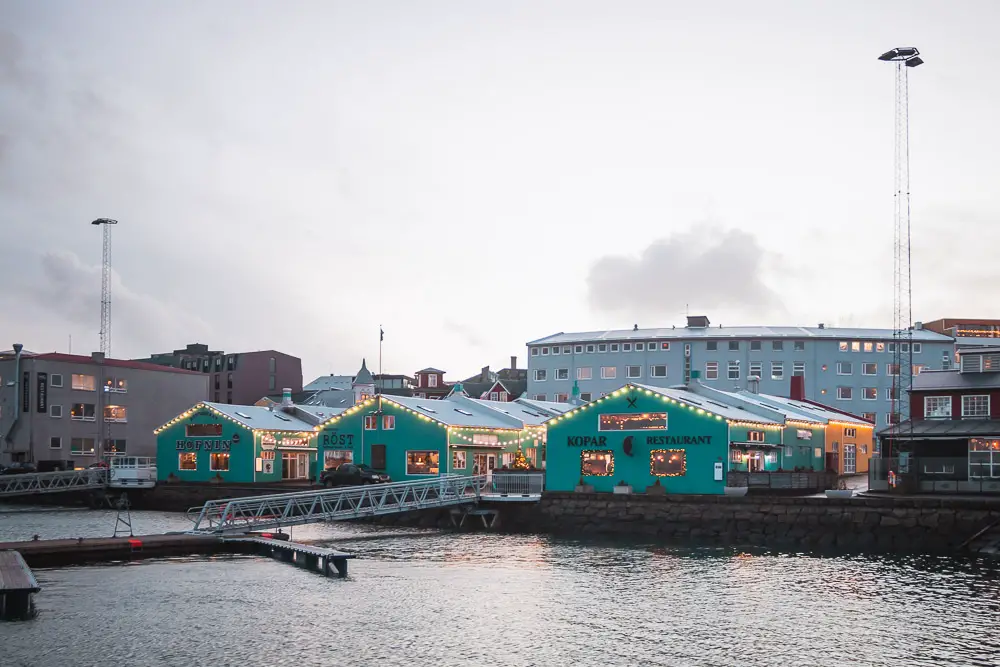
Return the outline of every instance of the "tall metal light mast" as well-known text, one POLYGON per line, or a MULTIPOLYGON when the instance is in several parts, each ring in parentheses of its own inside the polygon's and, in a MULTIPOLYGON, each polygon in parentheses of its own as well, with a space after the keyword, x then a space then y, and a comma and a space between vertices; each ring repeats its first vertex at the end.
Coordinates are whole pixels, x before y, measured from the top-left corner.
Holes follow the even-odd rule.
POLYGON ((897 449, 905 436, 902 432, 910 418, 909 397, 913 377, 912 312, 910 217, 909 143, 908 100, 908 70, 924 63, 915 47, 899 47, 882 54, 878 60, 895 63, 895 123, 894 233, 894 327, 893 364, 897 372, 893 380, 892 406, 890 432, 897 449))
POLYGON ((119 224, 117 220, 106 218, 100 218, 93 221, 92 225, 103 226, 102 278, 101 311, 100 338, 100 350, 107 359, 111 354, 111 308, 110 285, 111 269, 110 265, 111 241, 111 225, 119 224))

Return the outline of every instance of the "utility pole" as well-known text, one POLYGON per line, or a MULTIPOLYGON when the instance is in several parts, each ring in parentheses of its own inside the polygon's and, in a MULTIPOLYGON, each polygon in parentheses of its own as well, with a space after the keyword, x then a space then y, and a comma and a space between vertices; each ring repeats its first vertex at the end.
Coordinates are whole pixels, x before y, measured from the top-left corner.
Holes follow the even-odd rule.
MULTIPOLYGON (((92 225, 103 226, 102 275, 101 308, 100 341, 100 351, 107 360, 111 355, 111 288, 110 284, 111 272, 111 225, 117 225, 119 221, 108 218, 100 218, 93 221, 92 225)), ((100 376, 99 403, 95 417, 99 425, 103 423, 106 429, 98 428, 98 436, 94 452, 99 460, 102 456, 106 445, 110 443, 111 437, 111 422, 104 414, 107 403, 107 381, 102 363, 100 376), (102 441, 102 430, 104 437, 102 441)))
POLYGON ((900 451, 904 429, 912 436, 910 417, 909 393, 912 388, 913 368, 912 293, 909 152, 908 91, 908 71, 924 62, 915 47, 899 47, 882 54, 878 60, 895 63, 894 176, 894 332, 893 365, 897 373, 893 379, 892 407, 890 428, 891 440, 900 451))

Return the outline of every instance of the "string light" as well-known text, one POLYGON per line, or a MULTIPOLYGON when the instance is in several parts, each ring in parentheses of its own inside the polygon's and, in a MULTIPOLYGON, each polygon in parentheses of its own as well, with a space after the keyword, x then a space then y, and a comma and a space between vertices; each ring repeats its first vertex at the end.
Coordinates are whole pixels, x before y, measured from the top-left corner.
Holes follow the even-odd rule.
POLYGON ((657 477, 665 477, 684 476, 687 470, 686 463, 686 450, 678 449, 656 449, 650 451, 650 474, 657 477), (660 472, 656 471, 656 462, 662 462, 671 463, 677 461, 679 457, 681 464, 680 471, 674 472, 660 472))
POLYGON ((612 476, 614 473, 614 456, 612 450, 586 450, 581 453, 581 476, 612 476), (589 466, 590 462, 606 462, 605 472, 594 472, 590 471, 589 466))

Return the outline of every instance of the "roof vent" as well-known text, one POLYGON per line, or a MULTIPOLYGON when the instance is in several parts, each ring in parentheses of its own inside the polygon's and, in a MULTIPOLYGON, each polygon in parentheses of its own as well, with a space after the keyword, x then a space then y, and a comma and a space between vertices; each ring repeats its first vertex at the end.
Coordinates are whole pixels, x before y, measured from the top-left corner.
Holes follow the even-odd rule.
POLYGON ((825 324, 821 322, 818 324, 818 328, 822 330, 823 329, 825 329, 825 324))
POLYGON ((693 316, 689 315, 687 318, 687 328, 707 328, 711 324, 708 317, 703 315, 699 316, 693 316))

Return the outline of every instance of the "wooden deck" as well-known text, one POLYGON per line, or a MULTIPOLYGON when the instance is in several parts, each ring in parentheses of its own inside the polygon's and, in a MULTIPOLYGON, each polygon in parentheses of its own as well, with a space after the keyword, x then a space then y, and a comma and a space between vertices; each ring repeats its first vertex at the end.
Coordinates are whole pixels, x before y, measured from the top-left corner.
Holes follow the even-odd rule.
POLYGON ((38 592, 40 588, 33 574, 22 557, 17 551, 3 550, 0 554, 0 595, 11 591, 20 593, 27 592, 33 593, 38 592))
POLYGON ((220 553, 229 551, 217 536, 178 534, 165 534, 130 537, 45 540, 0 543, 0 550, 13 550, 20 553, 30 567, 57 567, 69 565, 150 558, 220 553))

